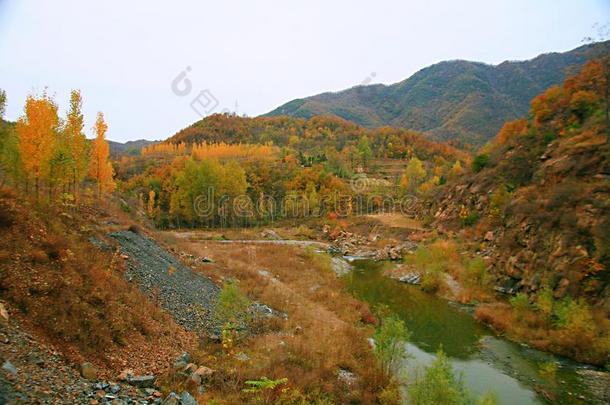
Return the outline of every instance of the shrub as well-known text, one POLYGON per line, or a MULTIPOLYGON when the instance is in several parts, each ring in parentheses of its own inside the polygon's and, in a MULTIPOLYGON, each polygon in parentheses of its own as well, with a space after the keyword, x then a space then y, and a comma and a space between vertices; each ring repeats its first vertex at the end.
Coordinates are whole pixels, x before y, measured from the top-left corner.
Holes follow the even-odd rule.
POLYGON ((445 279, 442 272, 438 269, 432 269, 429 270, 423 275, 421 283, 421 288, 425 291, 430 293, 434 293, 442 289, 445 283, 445 279))
POLYGON ((480 171, 488 165, 489 161, 489 155, 485 154, 481 154, 477 156, 476 156, 472 163, 472 170, 476 173, 480 172, 480 171))
POLYGON ((480 217, 480 213, 474 212, 469 214, 465 217, 461 219, 462 226, 471 226, 475 224, 479 221, 480 217))
POLYGON ((479 405, 494 405, 498 403, 497 397, 496 397, 495 393, 491 392, 488 392, 477 399, 476 404, 479 405))
POLYGON ((542 313, 547 321, 550 319, 553 312, 554 300, 552 290, 548 288, 545 288, 537 295, 535 305, 537 310, 542 313))
POLYGON ((483 287, 489 285, 489 276, 487 272, 485 263, 482 258, 476 257, 468 262, 465 269, 465 283, 470 286, 483 287))
POLYGON ((306 225, 302 224, 296 229, 296 236, 305 238, 306 239, 314 239, 318 236, 315 230, 306 225))
POLYGON ((415 382, 409 386, 408 391, 409 399, 409 403, 416 405, 443 404, 466 404, 470 403, 469 395, 463 384, 461 375, 456 376, 452 366, 441 347, 437 352, 437 356, 430 366, 426 368, 424 373, 417 376, 415 382))
POLYGON ((262 377, 261 379, 257 380, 249 380, 244 383, 249 387, 243 389, 243 392, 253 395, 257 401, 264 403, 271 403, 272 398, 274 397, 278 387, 279 387, 288 383, 288 378, 283 378, 275 380, 272 380, 266 377, 262 377))
POLYGON ((569 297, 567 297, 557 303, 554 308, 555 326, 575 333, 592 332, 594 329, 594 320, 588 305, 581 299, 575 300, 569 297))
POLYGON ((509 300, 513 310, 519 318, 521 317, 531 309, 528 297, 525 293, 519 293, 513 297, 509 300))
POLYGON ((492 194, 490 200, 490 206, 489 215, 494 219, 500 219, 504 214, 505 209, 509 203, 511 199, 512 195, 508 191, 505 185, 500 185, 492 194))
POLYGON ((375 334, 375 346, 374 351, 383 371, 387 377, 397 373, 401 363, 407 356, 405 344, 408 340, 410 335, 403 321, 393 314, 382 319, 380 327, 375 334))
POLYGON ((224 325, 228 323, 236 323, 239 321, 243 321, 247 314, 250 305, 250 301, 240 290, 236 281, 230 281, 225 283, 219 294, 215 309, 216 318, 224 325))

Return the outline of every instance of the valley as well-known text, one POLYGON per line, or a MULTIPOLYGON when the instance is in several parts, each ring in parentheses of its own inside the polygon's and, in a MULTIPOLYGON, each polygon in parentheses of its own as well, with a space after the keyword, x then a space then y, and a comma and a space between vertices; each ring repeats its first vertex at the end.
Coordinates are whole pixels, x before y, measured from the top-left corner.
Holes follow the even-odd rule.
MULTIPOLYGON (((114 141, 112 114, 91 114, 85 91, 32 90, 20 103, 24 108, 12 121, 4 116, 11 95, 0 89, 0 404, 234 405, 239 404, 317 405, 346 404, 381 405, 610 404, 610 44, 606 38, 562 53, 547 53, 527 61, 492 64, 454 60, 437 63, 394 85, 363 84, 349 90, 293 100, 261 116, 209 111, 162 140, 114 141)), ((195 79, 190 64, 170 85, 176 103, 191 92, 195 79)), ((158 114, 174 120, 169 111, 128 118, 145 126, 158 114)), ((209 88, 206 101, 220 103, 209 88)))

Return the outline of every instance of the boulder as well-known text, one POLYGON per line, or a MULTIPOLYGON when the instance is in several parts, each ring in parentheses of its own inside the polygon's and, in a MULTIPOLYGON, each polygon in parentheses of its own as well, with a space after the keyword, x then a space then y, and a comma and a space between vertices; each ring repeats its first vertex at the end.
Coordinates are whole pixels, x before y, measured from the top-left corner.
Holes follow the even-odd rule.
POLYGON ((147 375, 143 376, 128 376, 127 381, 129 384, 139 388, 149 388, 154 387, 154 386, 156 379, 154 375, 147 375))
POLYGON ((204 366, 200 366, 194 373, 193 371, 193 375, 196 375, 200 377, 201 381, 209 381, 215 372, 215 370, 209 368, 204 366))
POLYGON ((181 398, 176 393, 172 392, 163 400, 162 405, 180 405, 181 401, 181 398))
POLYGON ((189 376, 188 381, 188 383, 192 385, 198 386, 202 384, 202 381, 201 376, 195 373, 193 373, 189 376))
POLYGON ((184 352, 174 360, 173 367, 174 369, 178 370, 182 370, 190 363, 191 357, 189 353, 184 352))
POLYGON ((85 362, 80 365, 80 373, 82 377, 88 380, 96 380, 98 376, 98 371, 96 367, 92 364, 88 362, 85 362))
POLYGON ((197 402, 193 396, 188 392, 185 391, 180 394, 180 405, 197 405, 197 402))

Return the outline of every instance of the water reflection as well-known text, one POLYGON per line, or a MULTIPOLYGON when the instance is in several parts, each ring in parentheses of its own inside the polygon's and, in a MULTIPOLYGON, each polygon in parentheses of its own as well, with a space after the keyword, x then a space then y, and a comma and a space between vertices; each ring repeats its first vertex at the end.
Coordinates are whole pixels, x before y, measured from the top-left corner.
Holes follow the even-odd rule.
POLYGON ((501 404, 531 404, 545 402, 543 392, 556 403, 576 404, 594 403, 585 383, 576 372, 582 365, 498 338, 487 328, 476 321, 470 314, 458 307, 422 291, 417 287, 404 284, 383 276, 383 269, 391 263, 365 260, 352 261, 355 270, 344 277, 349 290, 355 296, 373 306, 383 304, 404 320, 411 334, 411 340, 407 348, 414 357, 404 362, 407 370, 412 376, 418 367, 431 363, 440 344, 451 359, 455 369, 463 373, 466 386, 473 395, 477 396, 493 390, 501 404), (558 369, 554 376, 543 375, 540 365, 549 362, 557 363, 558 369))

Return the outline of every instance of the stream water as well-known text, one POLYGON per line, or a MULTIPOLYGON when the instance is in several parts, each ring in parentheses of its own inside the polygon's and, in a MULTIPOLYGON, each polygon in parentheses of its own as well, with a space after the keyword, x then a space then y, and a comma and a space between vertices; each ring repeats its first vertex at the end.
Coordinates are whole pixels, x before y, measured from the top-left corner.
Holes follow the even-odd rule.
POLYGON ((421 291, 418 287, 404 284, 383 275, 384 266, 391 266, 391 263, 366 260, 356 260, 351 263, 355 269, 344 277, 350 293, 371 305, 384 304, 394 313, 404 320, 411 334, 407 349, 411 356, 403 363, 408 376, 432 361, 440 344, 451 360, 455 370, 462 374, 466 386, 474 398, 490 391, 494 392, 500 404, 536 404, 549 402, 540 392, 546 392, 552 396, 554 403, 576 404, 595 403, 586 377, 578 373, 587 368, 583 365, 542 352, 500 338, 489 329, 475 320, 467 307, 457 305, 421 291), (541 366, 552 361, 558 366, 555 373, 543 372, 541 366))

